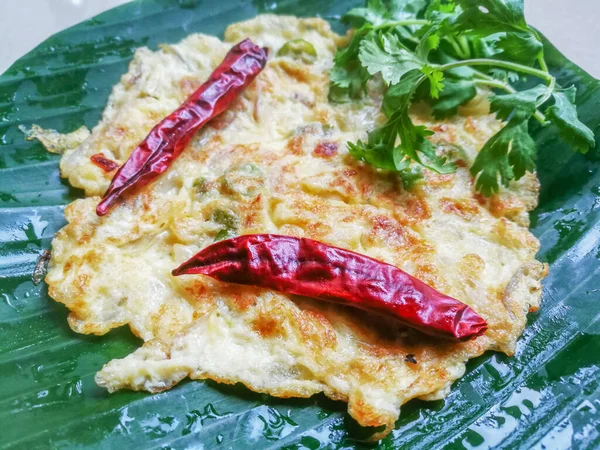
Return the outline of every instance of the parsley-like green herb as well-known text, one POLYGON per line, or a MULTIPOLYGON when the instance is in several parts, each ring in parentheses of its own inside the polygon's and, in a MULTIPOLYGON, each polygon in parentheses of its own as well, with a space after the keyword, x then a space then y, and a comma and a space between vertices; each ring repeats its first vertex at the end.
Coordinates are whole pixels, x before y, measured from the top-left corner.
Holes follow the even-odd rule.
POLYGON ((547 113, 550 120, 559 128, 562 138, 577 150, 582 153, 586 153, 589 149, 595 145, 594 133, 578 119, 577 113, 574 102, 575 102, 576 88, 572 86, 563 90, 555 90, 552 94, 555 104, 548 109, 547 113))
POLYGON ((374 32, 369 32, 362 40, 359 47, 359 59, 363 67, 365 67, 370 75, 381 74, 385 82, 392 85, 398 84, 403 75, 414 69, 419 69, 424 66, 424 62, 418 59, 415 54, 408 50, 399 42, 399 38, 393 34, 381 34, 374 32))
POLYGON ((330 76, 330 100, 339 102, 356 100, 366 92, 368 81, 377 76, 385 83, 382 111, 387 121, 369 132, 366 140, 348 144, 350 153, 359 160, 387 170, 397 171, 412 184, 423 166, 440 174, 454 171, 456 167, 438 154, 428 138, 434 133, 423 126, 414 124, 408 113, 413 101, 425 101, 430 104, 432 115, 439 119, 457 114, 459 107, 475 97, 479 86, 494 90, 490 99, 490 111, 505 123, 503 128, 484 145, 470 169, 476 179, 475 188, 487 196, 535 169, 535 144, 529 133, 529 121, 533 119, 545 126, 551 124, 557 126, 563 139, 577 151, 584 153, 596 144, 593 132, 578 119, 575 103, 575 87, 560 87, 546 65, 541 36, 525 22, 522 0, 368 0, 365 7, 352 9, 341 20, 355 29, 348 46, 338 50, 330 76), (523 77, 540 79, 540 85, 520 91, 513 85, 523 77))

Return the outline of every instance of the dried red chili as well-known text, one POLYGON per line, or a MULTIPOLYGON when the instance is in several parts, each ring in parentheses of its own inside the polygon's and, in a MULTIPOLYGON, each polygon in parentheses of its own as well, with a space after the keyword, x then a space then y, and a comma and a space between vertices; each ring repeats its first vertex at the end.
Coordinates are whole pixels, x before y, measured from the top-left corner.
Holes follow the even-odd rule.
POLYGON ((132 153, 127 161, 117 172, 103 198, 96 208, 97 215, 104 215, 120 196, 128 189, 145 185, 162 173, 181 152, 192 138, 195 132, 213 118, 223 112, 241 91, 248 86, 266 65, 267 57, 267 50, 259 47, 247 39, 232 47, 221 64, 213 72, 207 81, 186 100, 179 108, 156 125, 132 153))
POLYGON ((305 296, 336 302, 395 317, 408 326, 418 329, 427 334, 458 340, 467 340, 483 334, 487 328, 485 320, 469 307, 455 299, 441 293, 396 267, 357 253, 325 244, 311 239, 265 234, 241 236, 215 243, 199 252, 172 272, 176 276, 186 274, 203 274, 222 281, 268 288, 285 293, 305 296))
POLYGON ((107 173, 111 172, 119 167, 119 166, 116 162, 109 159, 102 153, 98 153, 91 156, 90 158, 91 162, 97 166, 107 173))

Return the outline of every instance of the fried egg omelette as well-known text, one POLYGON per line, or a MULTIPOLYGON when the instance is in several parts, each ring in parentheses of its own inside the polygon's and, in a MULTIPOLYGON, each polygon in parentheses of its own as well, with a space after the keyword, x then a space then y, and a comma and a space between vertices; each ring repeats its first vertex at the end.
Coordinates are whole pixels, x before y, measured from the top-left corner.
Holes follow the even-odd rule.
POLYGON ((476 193, 468 168, 484 143, 503 126, 489 111, 484 92, 453 117, 442 121, 432 119, 424 105, 412 110, 412 120, 436 131, 431 141, 458 166, 456 173, 441 175, 424 169, 423 178, 410 186, 397 175, 362 164, 349 155, 345 143, 359 140, 384 120, 380 112, 381 92, 375 81, 362 101, 335 105, 328 101, 328 74, 337 48, 346 42, 324 20, 265 15, 229 26, 223 39, 195 33, 176 45, 163 45, 156 51, 138 49, 127 73, 113 89, 101 121, 80 145, 66 150, 60 162, 61 175, 87 195, 65 207, 68 224, 54 237, 47 281, 50 297, 70 308, 68 323, 75 332, 101 335, 126 324, 145 344, 125 358, 108 362, 96 376, 96 382, 112 392, 121 389, 163 392, 187 377, 243 384, 252 390, 280 397, 308 397, 321 392, 333 399, 347 402, 349 414, 361 425, 382 428, 376 439, 391 431, 403 404, 413 398, 431 400, 446 397, 453 381, 464 375, 466 361, 490 349, 512 354, 526 323, 527 312, 538 308, 547 267, 534 259, 540 243, 528 230, 528 213, 537 203, 538 181, 532 173, 488 199, 476 193), (201 276, 172 277, 171 270, 223 234, 270 233, 306 237, 358 252, 398 267, 444 293, 466 303, 488 322, 488 332, 474 340, 456 343, 428 337, 389 318, 338 305, 263 289, 220 282, 201 276), (228 109, 197 134, 182 154, 159 179, 127 197, 104 217, 96 216, 95 208, 114 175, 93 164, 89 157, 98 154, 121 165, 154 125, 176 108, 205 81, 233 44, 247 37, 270 50, 268 66, 228 109), (305 39, 317 53, 314 62, 276 54, 291 39, 305 39))

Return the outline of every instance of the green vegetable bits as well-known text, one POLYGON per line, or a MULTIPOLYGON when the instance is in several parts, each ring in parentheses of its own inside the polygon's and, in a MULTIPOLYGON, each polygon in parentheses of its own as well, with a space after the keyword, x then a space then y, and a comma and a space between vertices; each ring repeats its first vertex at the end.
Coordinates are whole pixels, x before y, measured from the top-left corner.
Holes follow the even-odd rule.
POLYGON ((264 183, 264 172, 260 167, 252 163, 246 163, 230 168, 222 177, 222 184, 226 192, 243 197, 252 197, 257 195, 263 187, 264 183))
POLYGON ((317 53, 313 45, 303 39, 295 39, 287 42, 281 47, 277 53, 277 56, 290 56, 295 59, 299 59, 307 64, 311 64, 315 61, 317 57, 317 53))

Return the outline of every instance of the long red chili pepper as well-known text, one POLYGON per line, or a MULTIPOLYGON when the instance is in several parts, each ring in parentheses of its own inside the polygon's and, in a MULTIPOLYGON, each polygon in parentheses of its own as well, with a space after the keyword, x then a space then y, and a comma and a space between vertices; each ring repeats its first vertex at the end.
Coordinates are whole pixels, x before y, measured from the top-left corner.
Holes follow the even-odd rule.
POLYGON ((428 334, 462 341, 477 337, 486 331, 488 323, 471 308, 455 299, 441 293, 396 267, 351 251, 335 247, 310 239, 267 234, 241 236, 217 242, 202 250, 171 273, 176 276, 186 274, 203 274, 222 281, 268 288, 282 292, 332 301, 395 317, 407 325, 428 334))
POLYGON ((97 215, 104 215, 125 190, 147 184, 167 169, 173 160, 177 158, 196 132, 211 119, 223 112, 240 92, 251 83, 266 65, 267 57, 267 50, 252 43, 249 39, 245 40, 232 47, 221 64, 215 69, 207 81, 186 100, 179 108, 156 125, 133 152, 125 163, 117 172, 103 198, 96 208, 97 215))

